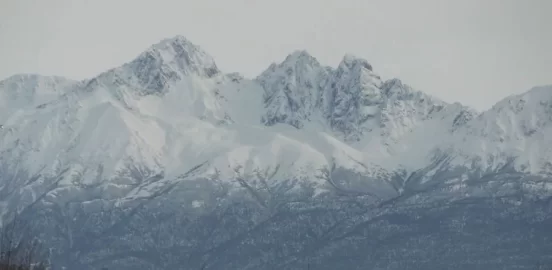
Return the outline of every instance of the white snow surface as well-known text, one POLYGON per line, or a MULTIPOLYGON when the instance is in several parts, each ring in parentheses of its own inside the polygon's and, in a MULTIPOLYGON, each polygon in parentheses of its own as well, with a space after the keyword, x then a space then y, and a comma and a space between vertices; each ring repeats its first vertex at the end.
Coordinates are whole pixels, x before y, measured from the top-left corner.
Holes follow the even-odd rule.
POLYGON ((456 161, 458 165, 468 161, 477 161, 471 166, 496 169, 511 163, 517 171, 538 175, 550 176, 552 172, 552 86, 538 86, 523 94, 508 97, 499 102, 488 111, 483 113, 456 132, 449 143, 449 147, 453 147, 458 154, 456 161))
MULTIPOLYGON (((262 172, 275 171, 272 181, 295 179, 310 182, 321 191, 326 183, 320 176, 321 169, 335 167, 343 168, 374 179, 388 177, 395 170, 415 171, 431 163, 434 153, 438 151, 450 153, 455 165, 496 169, 514 158, 517 169, 537 174, 549 174, 552 170, 552 87, 537 87, 522 95, 510 97, 500 102, 490 110, 480 114, 458 103, 449 104, 411 88, 397 79, 382 81, 366 60, 347 54, 336 69, 321 66, 316 59, 304 51, 294 52, 281 63, 272 65, 256 79, 250 80, 235 73, 225 74, 218 69, 212 57, 183 37, 178 36, 155 44, 129 63, 105 72, 92 79, 76 82, 57 77, 43 77, 36 75, 17 75, 0 82, 0 123, 5 127, 0 132, 0 160, 4 171, 23 171, 30 176, 52 177, 63 176, 58 186, 63 187, 102 185, 106 190, 134 187, 157 174, 163 174, 165 179, 175 179, 203 163, 196 177, 211 177, 216 174, 224 181, 262 172)), ((149 196, 142 187, 127 194, 132 197, 149 196)))

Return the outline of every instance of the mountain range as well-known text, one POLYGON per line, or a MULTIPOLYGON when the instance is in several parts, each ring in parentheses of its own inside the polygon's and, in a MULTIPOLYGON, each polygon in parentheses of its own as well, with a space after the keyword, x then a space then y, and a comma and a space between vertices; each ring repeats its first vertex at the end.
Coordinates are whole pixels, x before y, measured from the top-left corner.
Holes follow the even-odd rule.
POLYGON ((552 86, 538 86, 522 94, 505 98, 483 113, 458 103, 451 104, 414 89, 398 79, 382 80, 367 61, 347 53, 336 68, 324 66, 306 51, 294 51, 280 63, 274 63, 253 80, 236 73, 222 73, 211 56, 181 35, 156 43, 129 62, 83 81, 36 75, 15 75, 0 82, 0 209, 0 218, 16 213, 30 218, 36 231, 51 246, 50 257, 58 269, 213 269, 308 269, 392 269, 511 269, 535 269, 534 260, 552 261, 552 247, 552 217, 552 86), (524 244, 532 248, 519 251, 524 244))

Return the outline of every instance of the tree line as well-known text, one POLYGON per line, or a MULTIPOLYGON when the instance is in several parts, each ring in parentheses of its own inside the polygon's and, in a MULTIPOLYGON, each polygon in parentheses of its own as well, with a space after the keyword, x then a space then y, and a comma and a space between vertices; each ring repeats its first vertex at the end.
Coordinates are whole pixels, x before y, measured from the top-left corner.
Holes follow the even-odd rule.
POLYGON ((50 269, 44 259, 44 250, 39 240, 32 234, 27 222, 25 222, 16 215, 12 218, 0 223, 0 270, 45 270, 50 269))

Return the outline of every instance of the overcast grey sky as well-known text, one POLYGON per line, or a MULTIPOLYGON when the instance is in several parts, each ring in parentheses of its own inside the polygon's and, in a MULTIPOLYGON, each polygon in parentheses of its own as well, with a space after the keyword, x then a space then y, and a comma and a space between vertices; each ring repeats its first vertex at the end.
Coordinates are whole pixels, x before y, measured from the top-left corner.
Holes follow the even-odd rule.
POLYGON ((168 37, 182 35, 203 48, 214 57, 219 67, 226 72, 240 72, 249 78, 259 74, 273 62, 279 62, 296 49, 306 49, 324 65, 336 66, 346 52, 368 60, 383 78, 399 77, 407 84, 450 102, 457 101, 485 110, 507 95, 523 92, 536 85, 552 84, 552 0, 405 0, 401 1, 333 0, 99 0, 0 0, 0 79, 18 73, 39 73, 45 75, 59 75, 77 79, 84 79, 131 60, 150 45, 168 37))

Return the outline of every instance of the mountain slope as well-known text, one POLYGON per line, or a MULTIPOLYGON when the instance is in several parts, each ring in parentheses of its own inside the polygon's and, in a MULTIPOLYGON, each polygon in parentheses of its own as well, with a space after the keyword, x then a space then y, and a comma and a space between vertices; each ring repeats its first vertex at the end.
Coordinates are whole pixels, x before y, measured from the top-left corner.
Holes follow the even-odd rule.
MULTIPOLYGON (((505 114, 493 113, 513 101, 503 101, 498 107, 475 118, 477 112, 458 104, 449 104, 412 89, 397 79, 382 82, 367 61, 347 54, 336 69, 321 66, 316 59, 304 51, 296 51, 279 64, 274 64, 253 81, 234 74, 223 74, 209 55, 185 38, 178 36, 153 45, 131 62, 81 82, 64 81, 59 78, 26 77, 16 76, 2 83, 7 89, 2 92, 21 104, 19 114, 9 111, 10 105, 3 105, 6 129, 2 134, 2 158, 6 172, 17 175, 21 169, 29 177, 55 179, 61 177, 58 185, 74 186, 70 175, 78 175, 78 185, 99 185, 118 194, 136 194, 135 190, 151 177, 163 175, 167 178, 175 177, 195 168, 202 177, 216 176, 222 179, 236 179, 238 167, 243 175, 255 175, 258 171, 279 170, 272 176, 274 183, 294 179, 315 188, 317 194, 329 191, 340 186, 319 175, 321 171, 341 169, 360 176, 359 180, 348 180, 342 187, 353 185, 362 192, 372 193, 376 190, 387 190, 384 197, 397 195, 408 174, 423 168, 434 161, 436 152, 449 151, 458 166, 469 168, 475 160, 488 159, 502 154, 496 148, 490 157, 471 154, 492 136, 509 136, 500 133, 521 131, 498 129, 488 123, 502 125, 500 121, 524 123, 522 119, 501 119, 505 114), (485 131, 487 135, 471 139, 470 131, 485 131)), ((533 129, 541 129, 534 113, 546 115, 542 110, 535 113, 524 112, 523 117, 528 117, 533 129)), ((546 169, 548 162, 530 163, 533 172, 546 169)), ((480 169, 500 166, 483 161, 480 169)))
POLYGON ((457 152, 467 160, 478 160, 474 165, 485 168, 497 168, 508 165, 511 161, 515 170, 531 174, 550 176, 552 165, 551 133, 552 129, 552 86, 543 86, 534 88, 523 94, 509 97, 504 99, 472 121, 458 130, 457 139, 452 142, 457 152))
MULTIPOLYGON (((382 80, 367 61, 347 54, 336 68, 325 67, 305 51, 295 51, 280 63, 272 65, 253 80, 220 71, 212 57, 184 37, 178 36, 153 45, 133 60, 90 79, 76 82, 56 77, 17 75, 0 82, 0 115, 4 129, 0 130, 0 218, 15 212, 38 216, 35 226, 49 228, 48 240, 57 243, 57 258, 80 269, 93 269, 93 258, 104 258, 115 251, 106 249, 106 243, 120 243, 122 250, 133 249, 125 245, 148 246, 146 242, 121 241, 136 236, 135 232, 117 229, 129 225, 143 236, 149 233, 142 228, 163 227, 163 233, 178 235, 174 229, 183 227, 184 236, 175 236, 175 250, 193 246, 194 226, 209 228, 211 219, 224 220, 240 228, 274 231, 265 225, 268 220, 297 215, 313 219, 314 227, 301 227, 297 230, 308 235, 331 235, 333 226, 348 231, 379 214, 386 218, 390 211, 409 216, 408 211, 432 211, 431 203, 453 202, 467 198, 488 199, 480 194, 537 194, 543 198, 552 193, 549 177, 552 172, 551 155, 552 87, 538 87, 522 95, 507 98, 488 111, 479 113, 458 103, 450 104, 413 89, 398 79, 382 80), (69 258, 63 254, 77 249, 79 254, 69 258), (95 227, 83 223, 91 219, 96 220, 95 227), (72 239, 82 236, 82 247, 72 239), (167 222, 156 221, 158 216, 167 217, 167 222), (319 208, 320 216, 309 212, 319 208)), ((223 246, 236 247, 233 232, 222 228, 212 228, 221 235, 219 240, 204 240, 207 249, 223 246)), ((141 265, 122 255, 125 263, 110 259, 114 266, 130 269, 141 265)), ((167 270, 175 267, 171 260, 178 261, 177 256, 167 259, 156 258, 167 270)), ((147 254, 161 254, 163 241, 153 240, 156 252, 149 250, 147 254)), ((294 231, 283 225, 286 234, 294 231)), ((237 262, 236 268, 249 269, 237 262)))
POLYGON ((9 131, 2 134, 2 148, 10 151, 2 158, 8 168, 15 155, 20 160, 26 173, 35 177, 64 178, 59 184, 71 185, 68 174, 80 176, 79 184, 96 185, 101 183, 124 193, 152 175, 178 175, 201 164, 204 174, 224 173, 218 177, 227 179, 235 177, 236 167, 244 167, 246 174, 278 167, 282 174, 276 174, 278 179, 305 179, 321 189, 326 183, 315 180, 319 170, 337 166, 366 175, 385 174, 377 163, 346 144, 348 136, 360 136, 364 130, 386 130, 370 136, 369 141, 393 134, 390 138, 397 140, 399 135, 407 132, 428 114, 427 109, 422 110, 417 120, 407 119, 409 112, 417 109, 411 98, 425 107, 429 105, 419 102, 425 95, 399 84, 378 88, 382 85, 365 60, 346 56, 336 71, 323 67, 307 52, 295 52, 281 64, 270 68, 253 82, 233 74, 222 74, 210 56, 183 37, 175 37, 154 45, 129 63, 101 74, 95 78, 72 84, 57 99, 47 100, 38 108, 26 110, 24 114, 12 114, 6 122, 9 131), (296 127, 310 125, 298 132, 283 126, 264 127, 262 123, 270 126, 281 122, 296 127), (344 133, 344 143, 332 137, 344 133), (136 170, 143 179, 138 179, 130 173, 136 170))

